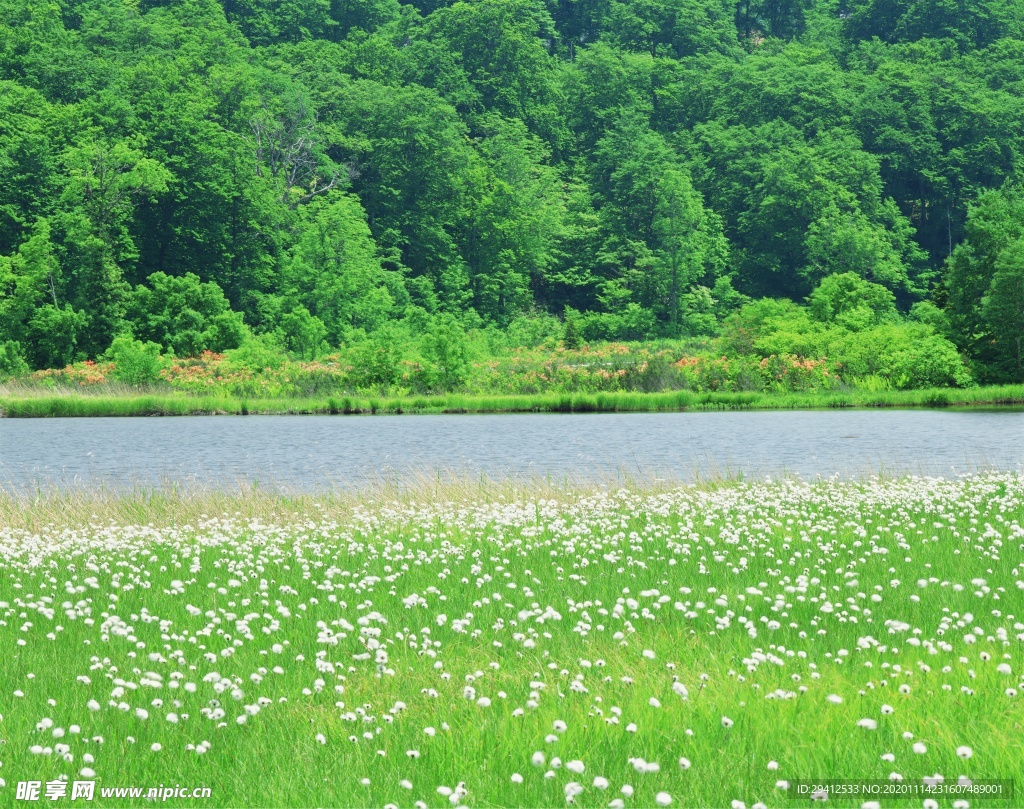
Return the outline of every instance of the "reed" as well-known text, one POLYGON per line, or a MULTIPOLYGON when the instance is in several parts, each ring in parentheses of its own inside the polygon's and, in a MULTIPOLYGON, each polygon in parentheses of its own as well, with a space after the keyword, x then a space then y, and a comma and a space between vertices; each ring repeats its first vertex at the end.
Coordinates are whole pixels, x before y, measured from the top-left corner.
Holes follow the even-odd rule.
POLYGON ((902 391, 847 390, 816 393, 706 392, 687 391, 641 392, 612 392, 585 394, 489 395, 454 394, 381 398, 356 395, 307 398, 245 398, 228 396, 175 394, 132 389, 100 394, 64 388, 43 394, 12 388, 0 389, 0 416, 11 418, 294 414, 367 415, 371 414, 484 413, 578 413, 883 408, 1024 407, 1024 384, 959 389, 929 389, 902 391))

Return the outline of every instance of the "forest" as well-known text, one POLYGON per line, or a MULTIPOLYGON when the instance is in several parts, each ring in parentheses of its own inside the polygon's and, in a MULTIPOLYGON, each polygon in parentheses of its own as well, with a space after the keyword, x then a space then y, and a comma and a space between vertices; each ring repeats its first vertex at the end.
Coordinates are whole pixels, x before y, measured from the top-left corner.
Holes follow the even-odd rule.
POLYGON ((608 379, 663 370, 637 388, 939 387, 1024 381, 1024 0, 415 0, 0 0, 0 377, 81 380, 108 373, 129 382, 189 379, 190 369, 224 365, 212 376, 287 368, 337 369, 342 386, 433 392, 467 389, 475 373, 518 374, 515 390, 547 390, 558 373, 587 376, 592 389, 615 389, 608 379))

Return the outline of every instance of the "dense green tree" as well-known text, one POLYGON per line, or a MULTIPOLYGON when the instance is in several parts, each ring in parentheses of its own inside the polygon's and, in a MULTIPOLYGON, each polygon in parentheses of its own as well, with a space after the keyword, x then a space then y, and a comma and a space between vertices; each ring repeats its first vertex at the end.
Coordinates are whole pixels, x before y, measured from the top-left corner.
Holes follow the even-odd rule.
POLYGON ((145 342, 156 342, 166 351, 171 351, 180 356, 194 356, 206 350, 221 352, 238 347, 244 338, 243 316, 232 311, 221 289, 213 282, 203 283, 196 274, 189 273, 180 277, 173 277, 159 272, 151 275, 144 284, 136 287, 128 301, 126 316, 136 337, 145 342))
POLYGON ((1004 257, 1004 253, 1024 238, 1024 194, 1019 186, 1008 184, 999 189, 983 193, 969 210, 966 225, 966 240, 955 249, 947 262, 943 285, 947 300, 945 309, 953 338, 978 363, 981 378, 999 378, 1004 372, 999 370, 1006 357, 1005 346, 1014 339, 1012 334, 1004 335, 993 331, 1012 321, 1011 310, 1001 310, 1001 303, 991 298, 992 285, 996 275, 1003 272, 999 285, 1009 294, 1013 289, 1014 257, 1016 250, 1004 257), (983 302, 987 297, 989 301, 989 312, 996 319, 986 316, 983 302))
POLYGON ((64 284, 51 236, 51 227, 46 219, 36 221, 29 239, 20 245, 17 253, 9 257, 0 257, 0 342, 15 341, 33 368, 63 367, 76 357, 78 342, 87 321, 86 313, 74 310, 63 297, 64 284))
POLYGON ((547 164, 549 151, 543 141, 529 133, 522 122, 490 114, 479 120, 478 152, 482 158, 469 198, 468 208, 459 236, 460 252, 467 264, 474 308, 480 315, 503 325, 520 312, 529 308, 533 300, 532 290, 540 286, 554 260, 556 243, 562 234, 565 214, 561 180, 557 171, 547 164))
POLYGON ((677 58, 712 52, 727 52, 738 47, 731 3, 719 0, 610 0, 607 27, 610 40, 626 49, 647 52, 653 57, 663 55, 677 58))
POLYGON ((1005 247, 999 254, 995 263, 995 271, 986 293, 981 302, 982 315, 992 337, 1001 370, 1016 381, 1024 381, 1024 239, 1018 239, 1005 247))
POLYGON ((346 340, 353 329, 372 331, 383 325, 407 304, 408 296, 399 274, 384 268, 366 221, 366 215, 358 199, 350 194, 336 193, 316 201, 303 210, 291 256, 283 271, 279 292, 286 298, 293 299, 323 323, 329 344, 338 345, 346 340))
POLYGON ((459 387, 459 332, 483 327, 494 346, 562 338, 567 310, 581 339, 730 334, 750 350, 844 351, 861 372, 893 380, 964 379, 947 337, 969 356, 980 380, 1019 377, 1015 335, 1016 247, 1024 232, 1018 181, 1024 174, 1024 6, 1016 0, 424 0, 409 5, 392 0, 0 0, 0 335, 5 367, 44 367, 100 356, 125 332, 181 355, 212 347, 260 361, 283 347, 307 358, 327 349, 376 356, 382 334, 408 344, 359 385, 391 385, 399 356, 421 368, 415 384, 431 390, 459 387), (872 300, 880 284, 910 322, 874 322, 871 307, 823 304, 824 289, 872 300), (755 339, 745 295, 811 298, 810 306, 773 314, 755 339), (937 368, 916 377, 903 367, 932 350, 937 368), (900 359, 878 347, 889 338, 915 343, 900 359))
POLYGON ((459 253, 456 234, 466 210, 474 176, 472 169, 479 160, 469 143, 467 128, 455 111, 433 91, 417 86, 395 88, 368 81, 356 81, 337 89, 325 108, 325 117, 346 134, 337 147, 352 174, 352 185, 365 207, 371 231, 385 254, 396 253, 413 278, 422 278, 426 285, 410 284, 410 293, 417 302, 432 308, 439 299, 443 306, 457 310, 467 302, 469 281, 465 262, 459 253))
POLYGON ((1020 38, 1024 30, 1024 19, 1021 6, 1016 0, 1005 2, 998 0, 851 0, 848 4, 846 28, 848 36, 854 39, 868 39, 875 37, 889 42, 912 41, 924 38, 949 39, 957 43, 961 48, 982 47, 1004 37, 1020 38))
POLYGON ((858 331, 888 322, 896 322, 898 318, 893 293, 883 286, 865 280, 856 273, 846 272, 830 275, 823 279, 808 298, 808 310, 817 321, 837 324, 852 331, 858 331))
POLYGON ((124 279, 124 271, 137 257, 137 248, 129 233, 136 200, 165 190, 169 174, 159 163, 143 154, 140 142, 120 141, 112 144, 99 139, 85 141, 68 150, 61 160, 67 172, 67 181, 60 200, 63 209, 57 219, 65 235, 63 260, 70 271, 69 288, 72 305, 80 307, 88 314, 88 323, 80 338, 80 346, 91 356, 106 348, 121 328, 129 286, 124 279))

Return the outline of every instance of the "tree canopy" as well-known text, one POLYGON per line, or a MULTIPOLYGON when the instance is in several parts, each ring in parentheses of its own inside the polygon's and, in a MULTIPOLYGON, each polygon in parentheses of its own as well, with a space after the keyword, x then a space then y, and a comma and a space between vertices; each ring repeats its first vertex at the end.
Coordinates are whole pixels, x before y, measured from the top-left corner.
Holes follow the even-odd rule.
POLYGON ((460 334, 478 328, 506 329, 532 314, 567 317, 569 339, 646 339, 719 334, 732 313, 755 297, 809 301, 808 318, 856 332, 910 315, 920 327, 955 342, 980 379, 1022 379, 1024 226, 1024 0, 412 0, 59 0, 0 0, 0 342, 6 367, 48 368, 102 356, 122 337, 180 356, 233 349, 256 337, 306 356, 366 340, 368 357, 384 356, 393 325, 421 338, 441 380, 458 378, 460 334))

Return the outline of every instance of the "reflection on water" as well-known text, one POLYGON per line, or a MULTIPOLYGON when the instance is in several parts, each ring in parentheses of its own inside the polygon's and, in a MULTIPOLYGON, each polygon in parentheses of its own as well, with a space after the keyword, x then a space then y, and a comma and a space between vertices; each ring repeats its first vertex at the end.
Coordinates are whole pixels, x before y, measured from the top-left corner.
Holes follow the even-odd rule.
POLYGON ((382 480, 450 472, 499 478, 511 476, 582 480, 658 475, 682 478, 720 474, 771 475, 790 472, 805 477, 872 473, 880 471, 946 475, 983 469, 1020 470, 1024 464, 1024 413, 1009 411, 878 411, 846 411, 559 415, 551 414, 428 416, 286 416, 0 420, 0 485, 18 489, 34 486, 208 484, 244 482, 308 489, 330 486, 355 487, 382 480))

